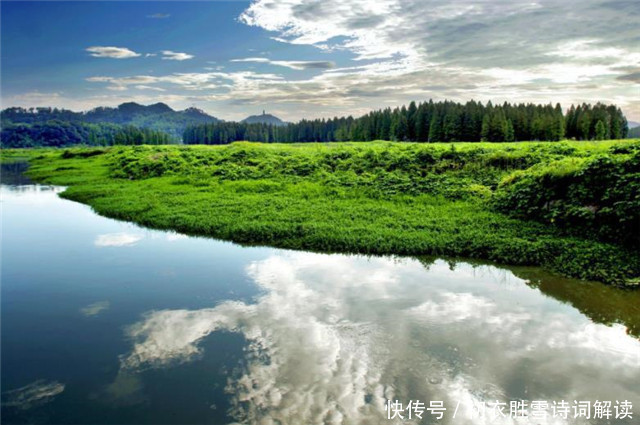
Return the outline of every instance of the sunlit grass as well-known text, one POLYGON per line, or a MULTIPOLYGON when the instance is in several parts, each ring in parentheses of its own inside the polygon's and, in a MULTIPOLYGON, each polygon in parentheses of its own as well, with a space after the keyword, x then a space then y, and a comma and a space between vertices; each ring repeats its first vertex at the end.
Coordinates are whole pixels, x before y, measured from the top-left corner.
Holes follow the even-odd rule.
POLYGON ((491 197, 498 185, 512 174, 558 161, 574 166, 588 157, 631 142, 609 141, 597 142, 455 143, 420 144, 380 142, 363 143, 291 144, 265 144, 242 142, 224 146, 150 146, 106 148, 103 154, 95 149, 5 151, 6 158, 29 156, 32 166, 29 175, 38 180, 69 186, 62 196, 91 205, 98 213, 152 227, 208 236, 250 244, 263 244, 296 249, 377 254, 461 256, 522 265, 540 265, 570 276, 620 284, 640 275, 640 262, 637 251, 537 221, 515 219, 490 208, 491 197))

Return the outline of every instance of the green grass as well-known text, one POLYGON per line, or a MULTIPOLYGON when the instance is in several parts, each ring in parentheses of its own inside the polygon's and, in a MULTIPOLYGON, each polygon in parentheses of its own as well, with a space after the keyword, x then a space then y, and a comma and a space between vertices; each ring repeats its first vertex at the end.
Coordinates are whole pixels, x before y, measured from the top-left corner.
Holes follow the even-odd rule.
POLYGON ((607 242, 596 233, 528 218, 520 219, 500 212, 493 206, 496 191, 505 189, 510 180, 519 181, 517 174, 540 169, 541 165, 564 161, 569 172, 591 158, 606 155, 624 159, 640 142, 605 141, 548 143, 540 142, 494 144, 483 143, 428 144, 380 142, 315 144, 263 144, 242 142, 224 146, 153 146, 43 150, 3 151, 3 160, 28 156, 31 164, 29 176, 39 181, 68 186, 63 197, 91 205, 97 213, 151 227, 219 238, 247 244, 264 244, 293 249, 371 254, 426 255, 469 257, 516 265, 540 265, 565 275, 618 285, 633 284, 640 275, 640 257, 636 247, 607 242))

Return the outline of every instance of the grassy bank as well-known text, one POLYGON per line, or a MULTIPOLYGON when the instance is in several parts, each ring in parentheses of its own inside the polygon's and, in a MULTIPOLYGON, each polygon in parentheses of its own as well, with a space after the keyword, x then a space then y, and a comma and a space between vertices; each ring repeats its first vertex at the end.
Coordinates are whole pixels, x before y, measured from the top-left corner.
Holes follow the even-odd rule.
POLYGON ((638 196, 640 141, 585 142, 488 144, 484 143, 422 144, 381 142, 283 145, 243 143, 221 146, 149 146, 53 150, 3 151, 4 158, 29 155, 31 166, 28 174, 36 180, 70 186, 61 196, 91 205, 100 214, 154 227, 254 244, 267 244, 286 248, 376 254, 464 256, 518 265, 540 265, 565 275, 619 285, 634 285, 640 275, 640 254, 635 240, 617 238, 638 224, 634 207, 640 200, 638 196), (612 192, 608 186, 609 164, 626 183, 612 192), (539 189, 544 195, 534 196, 539 189))

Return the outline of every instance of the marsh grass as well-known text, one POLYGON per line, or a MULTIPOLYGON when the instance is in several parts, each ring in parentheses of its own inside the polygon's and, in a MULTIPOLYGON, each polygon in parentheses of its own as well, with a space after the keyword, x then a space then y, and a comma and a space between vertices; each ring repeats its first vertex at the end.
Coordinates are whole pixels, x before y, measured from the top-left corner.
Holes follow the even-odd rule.
POLYGON ((61 196, 90 205, 100 214, 158 228, 252 244, 263 244, 294 249, 371 254, 421 255, 470 257, 515 265, 539 265, 569 276, 623 285, 640 276, 640 262, 637 247, 607 241, 591 228, 586 232, 578 226, 554 224, 545 218, 505 210, 496 200, 509 199, 509 188, 529 175, 550 174, 575 177, 583 165, 600 156, 623 162, 632 156, 640 142, 562 142, 421 144, 384 142, 312 144, 263 144, 242 142, 224 146, 145 146, 92 149, 7 151, 8 157, 29 155, 31 166, 28 175, 37 180, 69 187, 61 196))

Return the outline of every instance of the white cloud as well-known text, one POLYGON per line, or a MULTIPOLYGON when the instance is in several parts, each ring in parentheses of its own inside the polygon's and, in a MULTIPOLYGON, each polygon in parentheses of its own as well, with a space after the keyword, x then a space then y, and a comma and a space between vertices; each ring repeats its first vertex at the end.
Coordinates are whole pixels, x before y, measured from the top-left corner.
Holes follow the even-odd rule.
POLYGON ((94 46, 92 47, 88 47, 86 51, 90 52, 91 56, 95 57, 110 58, 122 59, 136 57, 141 56, 140 54, 133 51, 127 48, 122 47, 102 46, 94 46))
POLYGON ((194 56, 186 53, 176 52, 168 50, 165 50, 161 52, 163 56, 162 59, 167 60, 171 60, 182 61, 190 59, 192 59, 194 56))
POLYGON ((142 235, 122 232, 120 233, 102 234, 97 236, 94 242, 95 246, 102 247, 114 247, 129 246, 134 245, 145 237, 142 235))
POLYGON ((156 14, 147 15, 147 18, 158 19, 166 19, 170 17, 171 16, 170 14, 162 13, 154 13, 156 14))
POLYGON ((335 63, 331 61, 293 61, 271 60, 267 58, 257 57, 249 57, 251 58, 234 59, 230 62, 247 62, 264 63, 272 65, 285 67, 296 70, 315 69, 330 69, 335 67, 335 63))
POLYGON ((145 85, 135 85, 134 87, 139 90, 150 90, 154 91, 165 92, 166 90, 160 87, 156 87, 145 85))
MULTIPOLYGON (((272 105, 283 111, 286 120, 364 113, 372 109, 406 103, 411 100, 446 99, 463 102, 469 100, 504 102, 569 103, 594 102, 618 103, 631 120, 640 120, 640 107, 634 84, 639 79, 640 53, 637 42, 637 6, 626 0, 595 1, 560 0, 498 2, 462 0, 453 4, 430 0, 289 0, 285 1, 255 0, 240 17, 239 21, 271 32, 271 37, 287 44, 314 46, 318 53, 318 61, 272 60, 265 56, 234 59, 236 64, 245 63, 247 67, 236 72, 222 72, 223 68, 206 69, 204 73, 187 72, 179 74, 143 76, 151 81, 136 83, 148 87, 157 86, 183 106, 198 102, 214 113, 223 107, 226 115, 243 119, 247 106, 272 105), (276 71, 248 70, 250 63, 297 69, 316 69, 318 74, 308 78, 285 78, 276 71)), ((111 100, 134 84, 127 80, 135 77, 101 77, 112 81, 106 87, 114 96, 91 97, 85 100, 58 97, 61 106, 85 104, 98 107, 100 99, 111 100)), ((194 55, 166 50, 157 55, 168 60, 186 60, 194 55)), ((18 99, 26 104, 27 95, 23 93, 18 99)))
MULTIPOLYGON (((273 38, 284 43, 311 45, 323 50, 351 52, 356 60, 367 60, 366 68, 348 70, 350 75, 337 78, 342 69, 326 72, 325 80, 336 96, 354 94, 353 99, 340 99, 344 107, 367 104, 373 99, 403 102, 433 97, 464 101, 473 97, 479 100, 539 102, 610 102, 622 98, 622 108, 636 116, 640 108, 630 89, 631 77, 624 78, 616 67, 640 64, 634 11, 631 2, 563 1, 558 0, 501 2, 481 2, 465 0, 452 4, 426 0, 384 0, 373 2, 362 0, 286 1, 256 0, 240 16, 241 22, 273 32, 273 38), (388 92, 376 89, 382 86, 393 86, 390 81, 399 76, 406 83, 394 86, 392 98, 388 92)), ((300 96, 296 101, 305 102, 305 84, 290 82, 300 96)), ((329 95, 323 103, 328 105, 329 95)))

